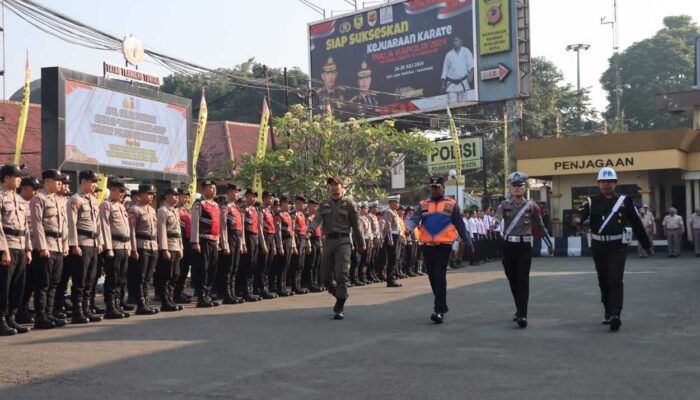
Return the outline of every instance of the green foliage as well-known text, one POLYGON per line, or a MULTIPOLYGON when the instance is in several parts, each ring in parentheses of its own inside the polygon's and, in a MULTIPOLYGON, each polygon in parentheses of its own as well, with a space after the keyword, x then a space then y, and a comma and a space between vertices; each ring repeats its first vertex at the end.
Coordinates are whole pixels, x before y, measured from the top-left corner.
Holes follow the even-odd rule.
MULTIPOLYGON (((633 44, 618 56, 621 87, 621 105, 624 115, 624 123, 627 130, 657 129, 690 126, 692 118, 688 115, 676 115, 655 109, 655 95, 660 93, 689 90, 693 83, 694 49, 694 38, 700 34, 700 27, 687 15, 664 17, 664 27, 652 37, 633 44)), ((604 73, 601 79, 602 86, 608 93, 609 106, 607 111, 608 119, 615 119, 615 88, 614 59, 610 57, 610 67, 604 73)))
POLYGON ((394 127, 394 122, 390 120, 379 123, 373 123, 362 120, 351 120, 345 123, 326 115, 318 115, 310 119, 308 111, 302 105, 294 105, 285 115, 274 120, 275 129, 280 135, 281 143, 277 150, 267 152, 263 160, 258 160, 253 156, 245 157, 239 176, 244 182, 252 182, 252 176, 256 170, 260 172, 264 188, 279 193, 301 193, 318 198, 327 195, 326 178, 332 174, 346 178, 348 191, 360 199, 380 197, 386 194, 378 183, 388 175, 398 153, 403 153, 407 160, 426 158, 431 143, 418 132, 397 131, 394 127))
MULTIPOLYGON (((230 120, 240 122, 259 123, 263 96, 268 96, 264 81, 265 73, 262 64, 252 59, 232 68, 221 68, 217 70, 238 76, 260 79, 260 83, 251 84, 243 81, 224 77, 217 74, 210 74, 191 76, 176 74, 164 78, 160 89, 164 92, 192 99, 194 112, 196 117, 201 95, 201 90, 205 87, 208 109, 208 121, 230 120)), ((271 99, 270 104, 272 115, 281 115, 285 113, 284 98, 284 91, 275 85, 284 85, 283 69, 279 68, 268 68, 267 73, 269 78, 271 99)), ((304 93, 308 85, 308 76, 297 67, 287 70, 289 91, 289 105, 296 104, 303 100, 296 93, 304 93)))

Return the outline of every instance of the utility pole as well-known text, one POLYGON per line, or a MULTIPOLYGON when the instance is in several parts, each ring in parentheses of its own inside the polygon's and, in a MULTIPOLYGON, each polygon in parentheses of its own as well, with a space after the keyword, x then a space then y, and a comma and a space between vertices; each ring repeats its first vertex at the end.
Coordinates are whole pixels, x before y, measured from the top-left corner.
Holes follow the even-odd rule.
POLYGON ((579 44, 572 44, 567 46, 566 49, 568 51, 575 51, 577 56, 577 90, 580 94, 581 89, 580 66, 580 50, 588 50, 591 46, 587 44, 577 43, 579 44))
POLYGON ((601 24, 606 25, 611 25, 613 36, 613 61, 615 93, 615 110, 616 120, 612 130, 614 132, 621 132, 623 125, 621 106, 621 90, 619 64, 619 39, 617 13, 617 0, 613 0, 614 13, 612 21, 607 21, 605 16, 601 18, 601 24))

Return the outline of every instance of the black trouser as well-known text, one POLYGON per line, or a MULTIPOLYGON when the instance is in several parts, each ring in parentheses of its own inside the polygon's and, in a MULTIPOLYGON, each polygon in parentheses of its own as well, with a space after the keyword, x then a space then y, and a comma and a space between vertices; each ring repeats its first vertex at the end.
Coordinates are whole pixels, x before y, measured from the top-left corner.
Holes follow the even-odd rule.
POLYGON ((179 275, 179 266, 182 256, 182 252, 170 250, 170 260, 165 260, 161 255, 158 260, 155 272, 155 286, 157 293, 160 297, 162 305, 172 303, 172 299, 175 285, 179 275))
POLYGON ((74 254, 69 255, 72 259, 72 281, 71 300, 73 304, 73 308, 80 307, 91 298, 91 293, 96 276, 97 270, 97 251, 96 247, 90 246, 81 246, 82 256, 78 256, 74 254))
POLYGON ((430 283, 434 296, 434 312, 439 313, 446 313, 448 310, 446 299, 446 293, 447 289, 446 282, 446 273, 452 250, 452 245, 448 244, 440 244, 442 245, 431 246, 425 245, 421 246, 430 283))
POLYGON ((274 239, 274 234, 269 233, 265 233, 264 236, 265 243, 268 250, 267 254, 258 254, 258 261, 255 273, 254 282, 254 287, 256 291, 262 292, 269 291, 268 287, 269 275, 273 265, 274 257, 272 253, 276 246, 274 239))
POLYGON ((398 234, 392 234, 393 247, 388 245, 388 239, 385 243, 385 250, 387 263, 386 266, 386 278, 387 282, 392 282, 395 278, 394 274, 397 266, 397 259, 399 258, 400 242, 399 244, 400 238, 398 234))
POLYGON ((526 318, 527 316, 527 311, 529 295, 529 277, 531 266, 531 245, 529 242, 521 243, 514 243, 505 241, 503 251, 504 256, 502 262, 506 276, 509 282, 510 287, 516 306, 516 316, 526 318))
POLYGON ((19 312, 21 313, 23 309, 28 311, 28 307, 32 296, 36 290, 34 283, 35 279, 33 275, 33 271, 32 264, 34 264, 36 258, 33 253, 32 261, 25 269, 25 282, 23 294, 19 312))
MULTIPOLYGON (((8 249, 11 259, 10 264, 6 267, 0 265, 0 316, 7 316, 15 314, 21 303, 25 284, 26 264, 26 256, 24 250, 16 249, 8 249)), ((4 253, 5 252, 0 252, 0 256, 4 253)))
POLYGON ((66 293, 68 285, 68 282, 72 279, 74 267, 73 266, 78 260, 70 254, 63 257, 63 266, 60 281, 56 289, 55 302, 55 310, 59 309, 65 306, 66 300, 66 293))
POLYGON ((287 238, 282 240, 284 255, 276 255, 274 263, 273 272, 271 275, 270 284, 271 288, 279 292, 285 290, 287 275, 292 258, 292 254, 291 238, 287 238))
POLYGON ((181 294, 184 290, 187 278, 190 271, 190 267, 192 262, 192 256, 191 243, 189 242, 189 238, 185 238, 183 235, 183 242, 184 246, 182 257, 180 261, 178 279, 174 291, 175 295, 181 294))
POLYGON ((365 251, 359 255, 358 274, 359 281, 363 281, 368 279, 367 275, 369 270, 368 267, 368 262, 371 253, 370 240, 365 239, 365 249, 370 249, 370 251, 365 251))
POLYGON ((623 280, 627 249, 621 245, 621 241, 607 242, 600 242, 593 240, 592 245, 593 257, 596 269, 601 295, 601 300, 604 306, 606 316, 620 316, 623 305, 623 280))
POLYGON ((147 301, 149 297, 148 292, 148 284, 152 281, 155 268, 158 261, 158 251, 153 249, 145 249, 139 248, 137 251, 139 259, 132 263, 129 263, 129 268, 134 279, 129 281, 129 297, 136 297, 136 300, 143 299, 143 301, 147 301))
POLYGON ((94 306, 96 298, 97 288, 98 281, 106 267, 106 256, 104 252, 97 255, 97 264, 95 278, 90 289, 90 304, 94 306))
POLYGON ((216 242, 202 238, 200 238, 199 246, 200 248, 200 253, 192 252, 192 280, 196 295, 201 298, 208 298, 215 280, 218 263, 218 247, 216 242))
POLYGON ((249 292, 252 288, 254 273, 257 266, 259 249, 260 245, 258 235, 247 231, 245 237, 247 251, 246 254, 242 254, 240 258, 240 265, 236 277, 235 287, 237 294, 246 295, 253 294, 249 292))
POLYGON ((40 257, 40 252, 36 250, 33 253, 33 259, 30 265, 32 280, 32 285, 35 289, 34 300, 34 305, 37 315, 45 314, 50 316, 53 310, 57 286, 60 282, 63 263, 63 256, 61 252, 49 251, 49 256, 45 258, 40 257))
POLYGON ((227 255, 222 252, 219 256, 219 265, 217 273, 216 282, 217 293, 220 298, 228 297, 229 294, 233 294, 232 289, 236 274, 238 270, 241 257, 241 241, 242 237, 234 233, 229 235, 228 242, 230 253, 227 255))
POLYGON ((118 300, 121 302, 123 296, 122 292, 126 281, 127 271, 128 269, 129 251, 125 249, 113 249, 114 257, 106 257, 105 270, 106 275, 104 285, 104 299, 107 306, 112 307, 114 301, 118 300))
POLYGON ((311 253, 306 258, 305 274, 303 277, 304 286, 309 287, 318 287, 322 284, 320 282, 321 240, 319 237, 310 237, 311 253))
POLYGON ((295 288, 301 279, 301 275, 305 262, 306 257, 305 250, 303 246, 303 242, 304 240, 301 236, 297 234, 295 238, 297 253, 293 255, 291 261, 287 281, 289 285, 295 288))
POLYGON ((374 270, 376 274, 380 277, 385 276, 385 274, 387 263, 387 247, 384 241, 382 245, 376 249, 374 260, 374 270))
POLYGON ((415 263, 414 256, 414 245, 412 241, 411 244, 406 244, 404 248, 404 269, 406 273, 414 273, 414 267, 415 263))

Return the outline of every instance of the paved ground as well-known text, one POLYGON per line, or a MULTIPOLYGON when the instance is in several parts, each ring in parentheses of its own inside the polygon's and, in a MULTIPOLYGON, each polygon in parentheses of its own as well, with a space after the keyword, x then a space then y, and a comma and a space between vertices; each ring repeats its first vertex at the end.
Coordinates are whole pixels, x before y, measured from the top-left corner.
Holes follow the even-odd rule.
POLYGON ((326 294, 313 294, 286 299, 205 310, 186 309, 182 312, 45 331, 0 340, 0 399, 301 399, 700 399, 700 261, 689 257, 671 260, 661 257, 645 260, 630 257, 625 282, 627 292, 622 331, 614 335, 599 324, 602 312, 591 259, 561 258, 535 260, 531 289, 530 327, 525 330, 514 329, 510 318, 514 309, 506 282, 498 263, 450 272, 448 300, 452 310, 441 327, 428 322, 432 301, 426 277, 403 280, 404 288, 390 290, 376 285, 352 289, 345 321, 331 321, 332 299, 326 294))

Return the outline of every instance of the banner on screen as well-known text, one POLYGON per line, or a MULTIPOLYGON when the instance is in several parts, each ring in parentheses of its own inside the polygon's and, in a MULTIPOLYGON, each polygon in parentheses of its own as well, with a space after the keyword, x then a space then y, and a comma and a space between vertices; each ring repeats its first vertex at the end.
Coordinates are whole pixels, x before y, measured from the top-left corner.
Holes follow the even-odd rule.
POLYGON ((156 101, 106 89, 80 82, 65 80, 65 161, 91 165, 108 166, 187 175, 187 107, 156 101))
POLYGON ((448 106, 474 104, 477 100, 476 80, 474 79, 475 63, 474 13, 472 0, 409 0, 309 25, 310 53, 310 64, 312 87, 319 94, 314 111, 325 112, 329 104, 335 117, 342 119, 385 117, 398 114, 443 109, 448 106))

